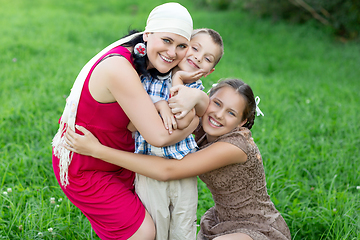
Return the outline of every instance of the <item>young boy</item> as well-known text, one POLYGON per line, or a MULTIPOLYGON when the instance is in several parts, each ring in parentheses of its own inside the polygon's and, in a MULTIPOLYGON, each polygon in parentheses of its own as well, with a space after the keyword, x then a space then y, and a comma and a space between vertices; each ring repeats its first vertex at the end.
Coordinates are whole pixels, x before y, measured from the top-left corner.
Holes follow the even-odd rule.
MULTIPOLYGON (((206 110, 208 103, 198 105, 181 120, 176 120, 168 105, 168 101, 170 93, 170 87, 181 84, 186 86, 203 90, 204 88, 200 79, 203 75, 205 77, 214 71, 214 68, 221 58, 223 54, 223 44, 221 36, 213 29, 200 29, 194 30, 186 56, 173 70, 168 76, 156 79, 149 76, 142 76, 141 80, 144 86, 154 103, 164 122, 165 127, 171 129, 181 128, 186 128, 195 115, 202 116, 206 110)), ((173 240, 196 239, 196 233, 197 190, 197 178, 193 177, 185 179, 162 182, 137 174, 135 182, 135 187, 136 191, 147 210, 153 218, 156 228, 156 240, 173 240)), ((143 154, 160 156, 166 158, 182 159, 186 154, 197 150, 197 145, 192 135, 173 145, 161 148, 152 146, 146 142, 139 132, 135 133, 135 152, 143 154)))

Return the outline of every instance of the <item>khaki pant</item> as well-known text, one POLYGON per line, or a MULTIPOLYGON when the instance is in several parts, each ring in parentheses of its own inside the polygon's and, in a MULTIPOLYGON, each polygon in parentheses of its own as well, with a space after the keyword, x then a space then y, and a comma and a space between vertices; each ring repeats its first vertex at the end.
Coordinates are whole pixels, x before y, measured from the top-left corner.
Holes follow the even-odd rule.
POLYGON ((184 179, 165 182, 158 181, 136 173, 135 186, 136 192, 155 223, 156 229, 156 240, 195 240, 197 231, 196 222, 196 215, 198 198, 197 185, 197 177, 193 177, 184 179))

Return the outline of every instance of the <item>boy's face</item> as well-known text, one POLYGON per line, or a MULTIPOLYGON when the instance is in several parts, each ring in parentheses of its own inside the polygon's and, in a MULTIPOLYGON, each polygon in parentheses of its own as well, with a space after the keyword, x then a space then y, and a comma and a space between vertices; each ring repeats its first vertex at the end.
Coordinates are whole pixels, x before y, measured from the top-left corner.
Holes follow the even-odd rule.
POLYGON ((204 33, 199 33, 192 38, 190 42, 190 46, 185 57, 178 65, 181 70, 189 72, 194 72, 199 70, 203 70, 206 74, 203 76, 206 76, 211 73, 214 69, 214 65, 221 53, 221 49, 220 49, 219 45, 215 44, 212 39, 208 34, 204 33))

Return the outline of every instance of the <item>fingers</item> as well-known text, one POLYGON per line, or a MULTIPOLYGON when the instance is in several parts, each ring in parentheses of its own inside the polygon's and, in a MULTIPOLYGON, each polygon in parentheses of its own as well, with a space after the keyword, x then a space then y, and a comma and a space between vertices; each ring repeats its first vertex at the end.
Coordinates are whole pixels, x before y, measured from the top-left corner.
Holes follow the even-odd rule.
POLYGON ((186 116, 186 112, 185 111, 175 114, 176 119, 180 120, 181 119, 185 117, 186 116))
POLYGON ((170 103, 169 105, 171 109, 171 112, 175 115, 181 113, 181 110, 178 108, 173 107, 175 108, 171 108, 170 103))
POLYGON ((172 119, 172 125, 174 130, 177 129, 177 123, 175 117, 175 115, 172 119))
POLYGON ((82 133, 84 134, 82 135, 90 134, 92 133, 85 128, 79 125, 75 125, 76 130, 77 129, 82 133))
POLYGON ((74 148, 68 145, 63 145, 66 149, 72 152, 78 153, 78 151, 74 148))
POLYGON ((168 130, 169 134, 172 134, 173 129, 172 124, 170 124, 168 130))
POLYGON ((182 85, 177 85, 175 86, 174 86, 170 88, 170 92, 171 96, 175 96, 181 88, 186 87, 182 85))
POLYGON ((167 126, 168 124, 168 130, 169 134, 172 134, 173 130, 177 129, 177 123, 173 115, 170 115, 172 116, 167 119, 168 123, 167 126))
POLYGON ((169 134, 171 134, 173 129, 172 126, 171 120, 172 119, 168 118, 166 120, 166 129, 168 130, 169 134))
MULTIPOLYGON (((75 151, 76 139, 81 135, 76 133, 69 127, 67 127, 67 129, 65 133, 65 138, 64 138, 67 145, 65 145, 65 148, 71 151, 75 151)), ((83 127, 78 125, 75 125, 76 129, 83 133, 88 133, 89 131, 83 127)))
POLYGON ((203 70, 199 70, 195 72, 190 76, 195 80, 196 79, 200 79, 204 74, 205 72, 203 70))
POLYGON ((77 152, 75 148, 73 146, 74 138, 71 136, 74 132, 69 128, 67 128, 67 131, 65 133, 65 137, 64 139, 66 144, 61 145, 66 149, 73 152, 77 152))

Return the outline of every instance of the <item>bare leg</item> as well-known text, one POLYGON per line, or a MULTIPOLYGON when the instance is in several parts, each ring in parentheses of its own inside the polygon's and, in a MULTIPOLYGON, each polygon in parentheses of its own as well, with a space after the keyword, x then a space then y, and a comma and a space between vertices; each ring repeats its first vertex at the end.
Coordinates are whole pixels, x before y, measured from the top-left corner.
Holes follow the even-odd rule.
POLYGON ((146 214, 143 222, 140 227, 135 233, 134 235, 129 238, 129 240, 154 240, 155 238, 155 227, 152 219, 148 212, 146 210, 146 214))
POLYGON ((246 234, 242 233, 232 233, 234 234, 229 234, 214 238, 214 240, 254 240, 246 234))

